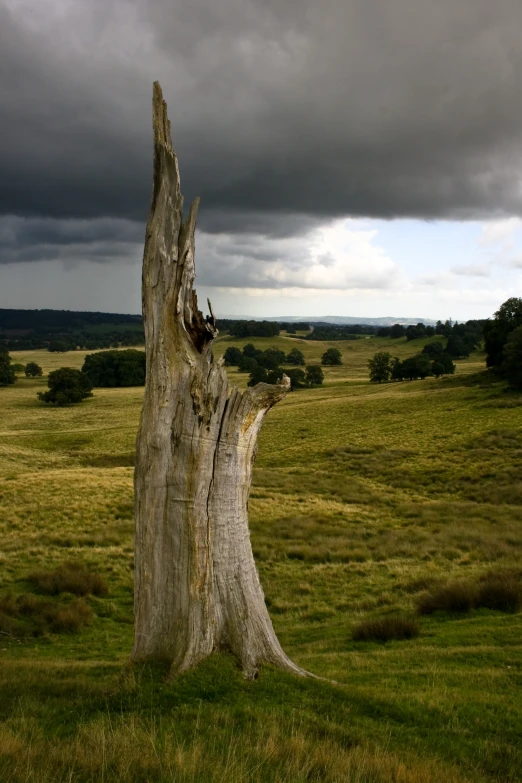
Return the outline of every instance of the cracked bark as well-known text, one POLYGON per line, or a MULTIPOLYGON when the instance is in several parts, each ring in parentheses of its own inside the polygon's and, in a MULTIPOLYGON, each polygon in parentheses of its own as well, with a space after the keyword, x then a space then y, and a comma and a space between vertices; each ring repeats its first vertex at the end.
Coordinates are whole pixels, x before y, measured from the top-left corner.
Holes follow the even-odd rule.
POLYGON ((227 649, 237 657, 247 677, 255 677, 259 665, 266 662, 303 675, 307 674, 287 657, 277 640, 265 604, 251 548, 247 509, 258 432, 267 411, 285 396, 290 384, 285 375, 280 385, 260 384, 241 393, 236 387, 231 389, 222 363, 213 361, 211 346, 217 332, 213 312, 206 320, 198 309, 195 291, 194 242, 198 201, 193 202, 187 220, 183 222, 183 198, 181 194, 177 159, 172 146, 167 111, 159 83, 154 84, 153 98, 154 162, 153 193, 144 249, 142 290, 147 366, 143 408, 137 440, 135 479, 135 640, 132 659, 170 661, 172 675, 188 669, 218 649, 227 649))

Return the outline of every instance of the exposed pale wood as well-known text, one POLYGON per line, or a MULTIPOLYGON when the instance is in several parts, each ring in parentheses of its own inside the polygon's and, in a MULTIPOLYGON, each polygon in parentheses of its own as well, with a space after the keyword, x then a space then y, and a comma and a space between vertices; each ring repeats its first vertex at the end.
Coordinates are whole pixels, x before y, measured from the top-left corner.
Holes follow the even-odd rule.
POLYGON ((167 109, 158 83, 153 84, 154 165, 153 194, 145 241, 142 289, 147 365, 144 401, 138 436, 135 476, 135 631, 134 660, 168 660, 173 675, 194 665, 217 649, 227 649, 236 655, 248 677, 254 677, 260 664, 268 662, 300 674, 307 674, 289 660, 279 645, 268 614, 251 549, 247 507, 258 433, 266 412, 286 395, 290 382, 285 375, 280 385, 260 384, 243 392, 230 387, 222 362, 214 362, 211 345, 217 332, 210 302, 210 317, 205 319, 198 309, 195 290, 194 243, 198 202, 194 202, 184 223, 177 157, 172 146, 167 109))

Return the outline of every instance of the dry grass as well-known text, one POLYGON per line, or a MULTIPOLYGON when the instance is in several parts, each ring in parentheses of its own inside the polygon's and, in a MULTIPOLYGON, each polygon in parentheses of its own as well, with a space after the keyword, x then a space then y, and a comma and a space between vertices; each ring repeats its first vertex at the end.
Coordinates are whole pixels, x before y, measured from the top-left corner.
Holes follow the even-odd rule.
POLYGON ((465 783, 466 778, 449 765, 442 765, 434 761, 424 762, 401 758, 389 751, 366 743, 346 747, 326 737, 320 742, 292 719, 289 726, 281 723, 277 716, 269 716, 264 726, 251 719, 239 733, 225 711, 217 719, 212 739, 197 731, 188 742, 161 719, 112 718, 108 716, 86 724, 70 739, 59 740, 50 747, 35 725, 26 719, 18 729, 0 729, 0 772, 3 783, 61 783, 67 781, 99 781, 123 783, 162 781, 173 783, 208 781, 267 783, 307 783, 314 781, 328 783, 440 783, 465 783), (245 748, 243 731, 250 740, 245 748))

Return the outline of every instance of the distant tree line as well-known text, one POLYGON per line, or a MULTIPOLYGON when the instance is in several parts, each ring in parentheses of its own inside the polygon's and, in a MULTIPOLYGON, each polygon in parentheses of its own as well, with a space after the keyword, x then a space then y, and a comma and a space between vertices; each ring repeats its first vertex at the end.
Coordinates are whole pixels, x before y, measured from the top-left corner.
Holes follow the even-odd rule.
POLYGON ((139 345, 144 343, 144 335, 141 315, 45 310, 28 310, 0 309, 0 345, 8 349, 16 350, 48 349, 54 352, 64 352, 77 349, 91 350, 130 345, 139 345))
POLYGON ((480 320, 470 320, 461 324, 457 322, 453 323, 449 320, 443 322, 439 320, 435 326, 426 326, 422 323, 405 327, 399 323, 392 326, 379 328, 376 333, 378 337, 389 337, 395 339, 405 337, 408 342, 414 340, 438 335, 447 338, 446 352, 454 358, 465 358, 480 345, 484 337, 483 327, 486 321, 480 320))
POLYGON ((393 358, 389 352, 383 351, 377 353, 368 363, 371 381, 381 383, 389 380, 422 379, 432 375, 439 377, 446 374, 452 374, 455 370, 453 359, 465 358, 480 345, 484 337, 484 329, 485 321, 471 320, 461 324, 447 320, 444 324, 439 320, 434 328, 420 323, 406 327, 399 324, 379 329, 377 336, 395 338, 406 337, 407 342, 428 337, 441 336, 444 340, 426 344, 421 352, 402 361, 398 358, 393 358))
POLYGON ((121 328, 113 328, 96 331, 83 330, 80 332, 75 332, 57 339, 48 340, 46 339, 41 347, 45 347, 52 352, 65 352, 73 350, 99 350, 129 346, 144 345, 144 333, 141 325, 137 325, 135 329, 121 328))
POLYGON ((302 331, 310 331, 310 324, 307 322, 279 322, 280 329, 288 334, 292 335, 302 331))
MULTIPOLYGON (((453 359, 465 358, 484 341, 487 366, 500 376, 506 379, 513 389, 522 390, 522 297, 511 297, 502 304, 491 319, 483 320, 470 320, 462 324, 438 321, 433 333, 447 338, 444 346, 442 342, 433 342, 425 345, 421 353, 402 361, 385 351, 380 351, 369 361, 370 379, 374 382, 382 382, 407 378, 422 378, 432 375, 438 376, 454 372, 453 359)), ((393 337, 405 336, 408 340, 431 335, 431 327, 425 327, 422 334, 422 324, 406 329, 399 324, 379 329, 378 335, 393 337), (411 336, 416 331, 416 336, 411 336)))
POLYGON ((0 330, 59 331, 68 332, 66 331, 80 330, 85 327, 141 323, 142 319, 141 315, 78 311, 44 309, 40 310, 4 309, 0 308, 0 330))
POLYGON ((372 335, 376 333, 377 327, 370 325, 351 324, 349 325, 318 325, 314 326, 313 331, 308 335, 306 335, 305 339, 313 341, 352 340, 358 339, 358 335, 372 335))
POLYGON ((379 383, 393 381, 424 379, 429 376, 439 377, 448 374, 454 374, 455 366, 450 355, 444 351, 440 342, 426 346, 421 353, 407 358, 401 361, 398 357, 394 357, 388 352, 381 351, 376 353, 373 358, 369 360, 368 365, 370 373, 370 381, 379 383), (426 348, 438 349, 433 351, 425 351, 426 348))
POLYGON ((263 321, 249 320, 220 319, 218 324, 220 332, 228 332, 231 336, 239 338, 258 337, 271 337, 278 336, 281 331, 285 331, 289 334, 295 334, 299 331, 309 331, 310 327, 309 322, 281 322, 262 320, 263 321))
POLYGON ((238 371, 250 373, 248 385, 253 386, 260 382, 275 384, 281 380, 283 373, 291 379, 292 388, 321 385, 324 379, 323 371, 319 365, 307 365, 304 370, 299 368, 305 366, 305 358, 302 352, 295 348, 290 351, 287 355, 279 349, 273 347, 263 350, 258 349, 250 343, 243 347, 242 352, 239 348, 230 346, 225 352, 224 356, 225 366, 238 366, 238 371), (282 370, 282 365, 286 366, 286 369, 282 370), (293 365, 289 369, 288 365, 293 365))
POLYGON ((219 321, 219 325, 223 331, 227 331, 230 335, 238 338, 259 337, 271 337, 278 336, 281 330, 279 323, 272 321, 239 320, 235 321, 229 320, 219 321))
POLYGON ((424 337, 430 337, 436 334, 436 327, 419 322, 415 325, 412 324, 407 326, 400 324, 395 324, 389 327, 380 327, 377 331, 376 335, 379 337, 390 337, 396 339, 406 337, 407 341, 424 337))
MULTIPOLYGON (((406 334, 406 328, 401 324, 395 324, 391 326, 379 327, 376 332, 376 336, 381 337, 390 337, 396 339, 403 338, 406 334)), ((424 327, 424 323, 419 325, 424 327)))

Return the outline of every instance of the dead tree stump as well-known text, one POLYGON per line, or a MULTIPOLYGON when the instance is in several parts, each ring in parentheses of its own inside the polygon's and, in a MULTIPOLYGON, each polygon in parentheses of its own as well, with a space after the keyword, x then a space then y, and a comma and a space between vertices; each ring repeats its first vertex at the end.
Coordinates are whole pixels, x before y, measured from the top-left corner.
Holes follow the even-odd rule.
POLYGON ((135 641, 132 658, 137 661, 168 661, 173 675, 193 666, 216 650, 227 649, 237 657, 247 677, 255 677, 259 665, 266 662, 302 675, 306 674, 285 655, 276 637, 265 603, 251 548, 247 508, 258 433, 266 412, 286 394, 290 382, 285 375, 280 385, 259 384, 242 392, 230 385, 222 362, 213 360, 212 344, 217 332, 213 315, 205 319, 198 309, 195 290, 194 241, 198 201, 193 202, 185 222, 177 159, 171 143, 169 119, 160 86, 156 81, 153 93, 154 162, 152 201, 147 228, 143 264, 142 291, 147 370, 143 407, 137 441, 135 477, 135 641))

